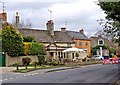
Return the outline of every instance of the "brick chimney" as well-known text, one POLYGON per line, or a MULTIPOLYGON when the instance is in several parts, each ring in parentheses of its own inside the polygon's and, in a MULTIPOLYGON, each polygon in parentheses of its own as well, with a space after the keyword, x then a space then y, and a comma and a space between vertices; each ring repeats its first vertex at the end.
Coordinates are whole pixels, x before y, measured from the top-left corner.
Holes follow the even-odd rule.
POLYGON ((61 27, 61 32, 65 32, 66 31, 66 27, 61 27))
POLYGON ((5 13, 0 13, 0 19, 5 22, 7 22, 7 13, 3 12, 5 13))
POLYGON ((5 13, 0 13, 0 31, 2 28, 3 24, 7 22, 7 13, 3 12, 5 13))
POLYGON ((84 34, 84 30, 82 29, 80 30, 79 31, 79 32, 84 34))
POLYGON ((15 15, 16 24, 15 22, 17 28, 18 26, 19 28, 19 16, 17 11, 16 13, 16 17, 15 15))
POLYGON ((53 20, 49 20, 46 24, 47 25, 47 29, 52 36, 54 35, 54 24, 53 20))

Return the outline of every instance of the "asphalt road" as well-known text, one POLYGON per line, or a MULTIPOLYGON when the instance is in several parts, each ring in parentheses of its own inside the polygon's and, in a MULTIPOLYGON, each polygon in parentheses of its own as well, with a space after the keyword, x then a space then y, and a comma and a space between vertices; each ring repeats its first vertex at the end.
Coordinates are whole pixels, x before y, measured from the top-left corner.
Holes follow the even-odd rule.
POLYGON ((80 68, 71 69, 58 71, 54 72, 50 72, 46 73, 40 71, 36 71, 28 73, 23 74, 22 72, 22 74, 18 73, 11 73, 3 74, 2 77, 3 83, 112 83, 118 80, 118 65, 114 64, 115 65, 108 64, 110 65, 106 65, 98 64, 99 65, 94 65, 84 66, 80 68))

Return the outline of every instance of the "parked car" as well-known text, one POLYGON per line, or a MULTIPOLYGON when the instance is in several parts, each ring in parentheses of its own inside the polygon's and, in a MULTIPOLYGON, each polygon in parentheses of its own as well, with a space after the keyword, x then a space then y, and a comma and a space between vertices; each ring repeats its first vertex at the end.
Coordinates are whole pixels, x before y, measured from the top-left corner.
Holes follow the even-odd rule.
POLYGON ((105 59, 101 56, 99 55, 95 55, 94 54, 93 59, 98 60, 103 60, 105 59))
POLYGON ((113 58, 112 63, 113 64, 118 64, 118 60, 120 59, 117 59, 113 58))
POLYGON ((120 63, 120 57, 118 60, 118 63, 120 63))
POLYGON ((111 58, 107 59, 104 59, 103 64, 118 64, 119 63, 119 59, 111 58))
POLYGON ((110 64, 111 62, 111 64, 113 63, 109 60, 111 59, 104 59, 103 64, 110 64))

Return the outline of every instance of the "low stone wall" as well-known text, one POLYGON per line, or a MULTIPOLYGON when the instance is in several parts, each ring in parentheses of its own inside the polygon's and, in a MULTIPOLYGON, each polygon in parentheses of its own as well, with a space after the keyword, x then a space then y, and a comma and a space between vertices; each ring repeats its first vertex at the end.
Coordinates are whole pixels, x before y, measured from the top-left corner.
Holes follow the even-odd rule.
POLYGON ((26 57, 27 57, 31 58, 32 62, 31 60, 31 65, 33 62, 37 62, 38 60, 37 56, 27 55, 29 56, 21 56, 15 57, 11 57, 7 55, 6 56, 6 66, 9 66, 15 64, 22 64, 22 59, 26 57))

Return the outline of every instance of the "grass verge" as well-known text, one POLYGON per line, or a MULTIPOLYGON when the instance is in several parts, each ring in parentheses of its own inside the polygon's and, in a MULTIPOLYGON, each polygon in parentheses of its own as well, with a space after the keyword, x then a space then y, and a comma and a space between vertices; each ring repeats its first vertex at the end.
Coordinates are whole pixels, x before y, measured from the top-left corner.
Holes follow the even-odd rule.
POLYGON ((52 66, 45 65, 41 66, 37 66, 36 69, 33 65, 33 67, 28 67, 26 70, 25 67, 23 68, 20 67, 19 70, 15 70, 12 72, 14 72, 27 73, 28 72, 36 70, 43 69, 56 68, 61 66, 52 66))

